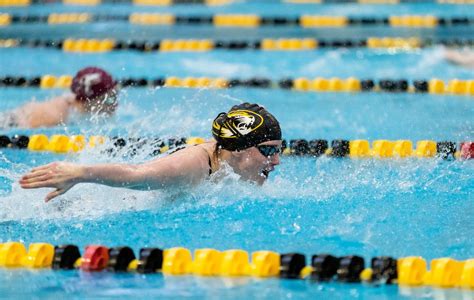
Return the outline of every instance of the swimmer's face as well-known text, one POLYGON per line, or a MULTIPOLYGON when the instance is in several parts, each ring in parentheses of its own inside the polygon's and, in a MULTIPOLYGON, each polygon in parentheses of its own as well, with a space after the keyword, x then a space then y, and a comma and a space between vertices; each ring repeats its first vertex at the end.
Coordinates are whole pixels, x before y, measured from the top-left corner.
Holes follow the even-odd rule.
POLYGON ((258 146, 269 146, 267 147, 261 147, 260 151, 256 146, 239 152, 234 152, 234 155, 238 156, 238 160, 239 162, 235 171, 242 176, 242 179, 256 182, 259 184, 263 184, 275 167, 280 164, 280 154, 279 150, 281 149, 282 141, 280 140, 273 140, 275 141, 270 141, 259 144, 258 146), (262 152, 272 153, 272 155, 265 156, 262 152))
POLYGON ((104 95, 89 101, 85 101, 85 110, 90 113, 101 114, 112 115, 115 111, 117 109, 118 103, 117 97, 119 92, 118 89, 113 89, 104 95))

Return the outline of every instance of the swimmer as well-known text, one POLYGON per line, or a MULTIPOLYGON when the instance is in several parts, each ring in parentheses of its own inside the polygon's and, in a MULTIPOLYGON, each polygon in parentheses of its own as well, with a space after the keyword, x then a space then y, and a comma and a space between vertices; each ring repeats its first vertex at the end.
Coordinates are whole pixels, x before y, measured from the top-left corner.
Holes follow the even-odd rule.
POLYGON ((100 115, 111 116, 115 111, 118 104, 116 83, 111 76, 105 71, 96 67, 88 67, 79 71, 72 80, 71 89, 71 93, 64 95, 42 102, 32 101, 18 108, 8 112, 0 114, 0 128, 10 128, 14 127, 27 128, 48 127, 66 124, 76 115, 100 115))
POLYGON ((450 63, 465 67, 474 69, 474 50, 465 49, 461 51, 449 49, 445 49, 445 59, 450 63))
POLYGON ((94 183, 117 187, 123 187, 140 190, 161 189, 196 185, 210 177, 214 173, 228 165, 243 180, 254 182, 260 185, 264 183, 269 175, 280 162, 279 154, 282 146, 280 125, 276 118, 263 107, 256 104, 244 103, 233 107, 226 113, 221 113, 213 120, 212 129, 213 140, 202 144, 187 147, 164 157, 160 157, 142 164, 114 164, 82 165, 73 163, 57 162, 34 168, 20 179, 20 186, 25 189, 46 188, 55 188, 45 198, 46 202, 64 193, 78 183, 94 183))

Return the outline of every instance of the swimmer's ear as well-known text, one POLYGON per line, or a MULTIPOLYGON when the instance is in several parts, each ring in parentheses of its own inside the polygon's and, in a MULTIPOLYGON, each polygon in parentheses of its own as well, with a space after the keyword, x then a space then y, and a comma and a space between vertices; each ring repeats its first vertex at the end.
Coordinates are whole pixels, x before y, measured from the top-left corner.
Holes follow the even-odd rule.
POLYGON ((231 155, 235 157, 241 157, 242 155, 242 151, 238 151, 239 150, 235 151, 231 151, 231 155))
POLYGON ((241 161, 244 160, 248 160, 252 156, 250 152, 249 151, 245 151, 248 149, 244 150, 232 151, 231 154, 234 158, 241 161))

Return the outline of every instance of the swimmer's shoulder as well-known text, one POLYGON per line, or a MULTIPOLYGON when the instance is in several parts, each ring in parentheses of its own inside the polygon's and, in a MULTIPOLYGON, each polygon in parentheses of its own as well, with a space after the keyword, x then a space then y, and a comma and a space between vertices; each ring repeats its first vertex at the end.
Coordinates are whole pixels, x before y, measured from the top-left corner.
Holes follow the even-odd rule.
POLYGON ((170 159, 182 157, 190 158, 195 161, 199 161, 201 165, 209 169, 209 174, 218 167, 214 161, 214 153, 216 142, 214 141, 210 141, 201 144, 181 146, 183 147, 179 149, 172 149, 173 152, 168 155, 170 159))
POLYGON ((219 167, 216 154, 215 155, 216 147, 217 142, 214 140, 201 144, 200 144, 195 147, 200 147, 206 155, 207 161, 208 171, 209 175, 210 175, 216 171, 219 167))
POLYGON ((195 179, 199 181, 205 178, 213 172, 213 165, 211 162, 211 155, 212 143, 203 143, 205 144, 193 145, 187 145, 170 150, 174 152, 156 159, 152 163, 159 163, 161 162, 175 168, 185 169, 187 174, 194 174, 195 179))
POLYGON ((215 142, 211 141, 200 144, 190 145, 181 146, 176 149, 172 149, 170 153, 171 154, 179 154, 183 155, 194 154, 206 156, 212 156, 213 153, 215 148, 215 142))
POLYGON ((47 102, 65 106, 71 106, 75 105, 76 100, 75 99, 75 95, 70 93, 66 94, 65 94, 58 96, 57 96, 48 100, 47 102))
POLYGON ((44 101, 32 101, 26 104, 23 108, 24 110, 30 109, 41 110, 45 110, 45 113, 49 112, 53 113, 57 113, 58 110, 61 111, 67 110, 74 106, 75 100, 75 96, 72 94, 66 94, 50 98, 44 101))
POLYGON ((214 140, 209 140, 211 141, 207 141, 204 143, 195 145, 195 147, 201 148, 202 149, 211 154, 212 153, 213 153, 215 149, 216 143, 214 140))

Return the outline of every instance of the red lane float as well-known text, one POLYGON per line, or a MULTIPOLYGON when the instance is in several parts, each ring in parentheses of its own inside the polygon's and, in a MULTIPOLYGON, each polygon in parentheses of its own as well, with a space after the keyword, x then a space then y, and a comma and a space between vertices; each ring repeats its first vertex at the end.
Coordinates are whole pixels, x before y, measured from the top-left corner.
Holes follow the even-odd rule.
POLYGON ((101 271, 106 268, 109 260, 109 252, 108 248, 100 245, 91 245, 87 246, 80 266, 81 270, 86 271, 101 271))

